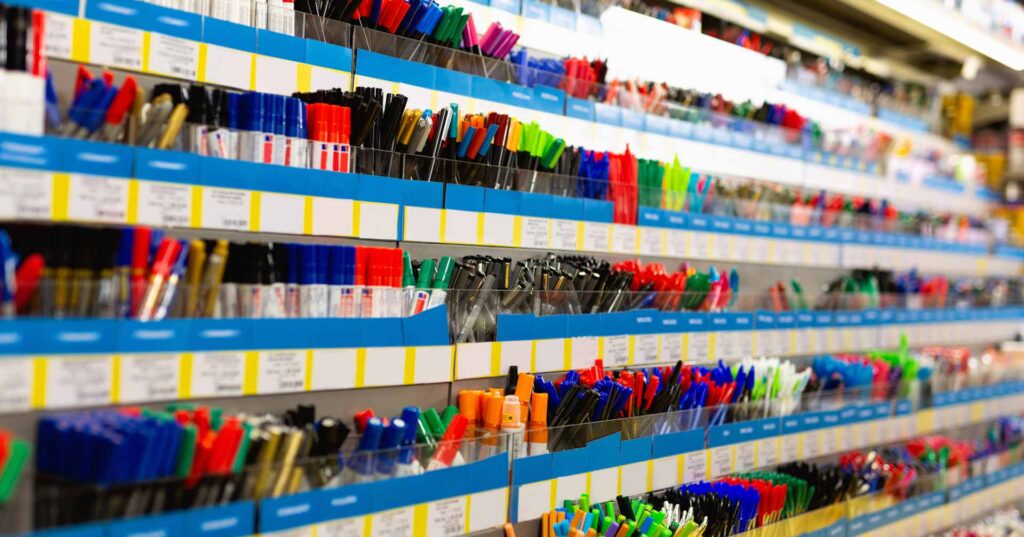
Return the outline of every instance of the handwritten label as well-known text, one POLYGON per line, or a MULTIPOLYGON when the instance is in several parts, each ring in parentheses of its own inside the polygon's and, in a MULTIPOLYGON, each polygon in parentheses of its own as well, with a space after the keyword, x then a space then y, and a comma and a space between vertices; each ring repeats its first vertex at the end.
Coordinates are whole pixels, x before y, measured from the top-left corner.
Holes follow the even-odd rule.
POLYGON ((276 393, 285 393, 303 391, 306 373, 306 352, 299 350, 264 351, 259 354, 258 385, 257 391, 261 394, 276 393))
POLYGON ((180 379, 180 360, 177 354, 145 354, 143 355, 128 355, 120 357, 120 386, 119 401, 124 403, 178 399, 180 379))
POLYGON ((123 68, 131 70, 139 70, 142 66, 143 32, 136 29, 95 22, 91 23, 90 39, 90 55, 89 62, 97 64, 123 68))
POLYGON ((245 363, 244 353, 238 352, 208 352, 193 354, 191 382, 191 392, 193 397, 233 396, 241 395, 243 386, 245 363))
POLYGON ((142 224, 165 226, 187 227, 190 223, 191 213, 192 187, 186 185, 143 181, 139 183, 138 198, 138 222, 142 224))
POLYGON ((14 412, 28 410, 31 405, 34 367, 31 359, 15 359, 5 358, 0 360, 0 412, 14 412))
POLYGON ((156 73, 195 81, 198 73, 198 52, 199 44, 192 41, 153 32, 151 39, 149 65, 149 70, 156 73))
POLYGON ((549 248, 550 220, 544 218, 526 217, 522 217, 522 227, 521 246, 525 248, 549 248))
POLYGON ((87 406, 109 404, 112 398, 113 368, 112 357, 66 357, 47 360, 46 391, 46 407, 51 408, 87 406))
POLYGON ((202 191, 202 218, 204 227, 248 231, 250 224, 250 192, 238 190, 206 187, 202 191))
POLYGON ((53 182, 48 174, 25 169, 13 168, 0 168, 0 216, 21 219, 50 219, 52 214, 53 182))

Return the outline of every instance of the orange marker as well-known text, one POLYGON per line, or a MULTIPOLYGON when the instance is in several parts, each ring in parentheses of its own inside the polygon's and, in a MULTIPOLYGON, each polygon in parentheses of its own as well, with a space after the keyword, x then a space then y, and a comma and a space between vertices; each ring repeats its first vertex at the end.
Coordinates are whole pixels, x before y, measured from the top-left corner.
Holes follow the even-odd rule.
POLYGON ((472 426, 479 426, 481 419, 481 404, 484 396, 484 392, 477 390, 461 390, 458 398, 459 408, 459 413, 465 417, 472 426))
POLYGON ((530 455, 538 455, 548 453, 548 436, 547 423, 548 393, 537 392, 532 394, 531 403, 531 410, 529 415, 528 428, 529 428, 528 449, 530 455))

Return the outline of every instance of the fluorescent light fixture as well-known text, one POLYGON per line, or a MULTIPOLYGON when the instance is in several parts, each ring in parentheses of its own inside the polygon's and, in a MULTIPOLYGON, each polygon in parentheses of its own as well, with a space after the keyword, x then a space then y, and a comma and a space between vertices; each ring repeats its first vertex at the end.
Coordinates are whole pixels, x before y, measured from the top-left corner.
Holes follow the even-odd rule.
POLYGON ((970 21, 933 0, 874 0, 878 3, 906 17, 916 21, 953 40, 1016 71, 1024 70, 1024 48, 974 26, 970 21))

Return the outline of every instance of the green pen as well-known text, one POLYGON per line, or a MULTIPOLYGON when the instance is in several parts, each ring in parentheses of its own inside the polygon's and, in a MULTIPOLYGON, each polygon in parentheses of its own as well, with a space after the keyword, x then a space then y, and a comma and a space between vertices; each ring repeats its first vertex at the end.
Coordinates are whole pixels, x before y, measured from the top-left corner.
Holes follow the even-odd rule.
POLYGON ((457 407, 453 405, 449 405, 449 406, 445 408, 441 416, 441 420, 444 428, 446 431, 451 421, 459 412, 457 407))
POLYGON ((13 494, 20 477, 23 468, 28 458, 30 451, 30 445, 24 440, 17 439, 11 441, 9 447, 9 451, 6 462, 0 474, 0 505, 6 504, 13 494))
POLYGON ((250 437, 253 426, 249 423, 242 420, 241 425, 243 432, 235 458, 232 464, 232 471, 235 473, 239 473, 244 469, 245 463, 250 445, 250 437))
POLYGON ((443 436, 446 428, 436 410, 432 408, 429 408, 422 413, 430 432, 434 440, 440 440, 443 436))
POLYGON ((590 505, 589 498, 588 494, 584 493, 580 496, 579 504, 580 508, 584 511, 590 511, 590 505))
POLYGON ((188 476, 191 470, 196 448, 197 438, 197 431, 194 424, 189 423, 182 426, 182 437, 179 446, 178 456, 175 474, 178 478, 184 478, 188 476))
POLYGON ((439 259, 435 278, 432 283, 430 297, 426 309, 430 309, 444 304, 447 296, 447 290, 449 286, 453 272, 455 263, 453 258, 449 256, 444 256, 439 259))

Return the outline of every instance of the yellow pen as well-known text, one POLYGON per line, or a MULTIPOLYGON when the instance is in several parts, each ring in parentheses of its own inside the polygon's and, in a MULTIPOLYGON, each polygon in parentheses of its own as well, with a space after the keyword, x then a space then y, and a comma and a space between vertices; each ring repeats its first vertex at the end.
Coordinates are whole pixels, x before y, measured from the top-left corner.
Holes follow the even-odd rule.
POLYGON ((196 309, 201 312, 201 317, 212 317, 214 313, 220 291, 220 287, 228 257, 228 242, 224 240, 218 240, 207 261, 199 292, 201 302, 196 309))
POLYGON ((194 316, 198 313, 196 310, 199 298, 199 291, 202 274, 202 270, 206 260, 206 245, 203 240, 192 240, 190 246, 190 254, 185 278, 187 287, 186 297, 183 316, 188 317, 194 316))
POLYGON ((168 149, 175 141, 183 125, 188 113, 188 107, 183 103, 176 105, 168 120, 167 124, 157 145, 157 149, 168 149))

